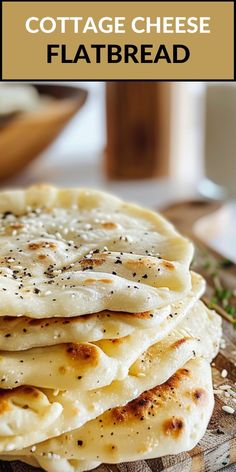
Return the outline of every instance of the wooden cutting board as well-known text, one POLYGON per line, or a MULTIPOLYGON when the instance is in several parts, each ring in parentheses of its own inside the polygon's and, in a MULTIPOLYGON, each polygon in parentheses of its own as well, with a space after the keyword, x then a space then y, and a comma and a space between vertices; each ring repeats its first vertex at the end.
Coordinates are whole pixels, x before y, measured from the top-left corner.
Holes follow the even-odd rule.
MULTIPOLYGON (((215 409, 207 431, 201 442, 190 452, 158 459, 115 465, 103 465, 97 468, 95 472, 214 472, 219 471, 236 472, 236 413, 233 415, 226 413, 222 409, 222 405, 229 405, 236 409, 236 405, 231 398, 227 398, 224 394, 215 394, 215 409)), ((211 276, 217 272, 218 285, 220 283, 222 288, 236 289, 236 265, 225 260, 214 251, 208 248, 193 236, 191 228, 194 221, 199 217, 216 210, 219 205, 200 201, 198 202, 188 202, 174 205, 161 212, 183 233, 191 237, 195 241, 196 251, 193 267, 205 277, 207 281, 206 301, 210 301, 215 291, 215 279, 211 276)), ((230 384, 233 390, 236 391, 236 331, 233 327, 232 316, 227 315, 220 302, 216 309, 230 320, 223 319, 223 326, 225 345, 220 351, 213 364, 213 377, 216 388, 221 385, 230 384), (221 373, 224 368, 228 371, 227 379, 221 378, 221 373)), ((1 462, 0 467, 0 472, 33 472, 40 470, 16 462, 11 464, 1 462)), ((230 304, 236 308, 236 295, 230 299, 230 304)))

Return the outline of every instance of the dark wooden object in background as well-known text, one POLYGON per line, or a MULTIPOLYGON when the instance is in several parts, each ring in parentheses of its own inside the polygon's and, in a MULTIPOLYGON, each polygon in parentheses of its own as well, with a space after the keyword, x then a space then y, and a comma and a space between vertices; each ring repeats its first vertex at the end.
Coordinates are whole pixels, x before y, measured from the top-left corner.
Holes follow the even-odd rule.
POLYGON ((106 89, 107 129, 107 146, 105 164, 107 177, 114 179, 135 179, 169 175, 170 119, 170 84, 157 82, 124 82, 107 82, 106 89))

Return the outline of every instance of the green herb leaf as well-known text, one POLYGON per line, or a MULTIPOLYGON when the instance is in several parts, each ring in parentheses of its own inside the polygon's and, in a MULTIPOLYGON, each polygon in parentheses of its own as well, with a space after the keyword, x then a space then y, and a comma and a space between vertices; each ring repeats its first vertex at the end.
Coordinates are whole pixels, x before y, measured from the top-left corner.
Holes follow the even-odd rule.
POLYGON ((210 268, 211 268, 212 264, 212 261, 208 260, 207 260, 203 263, 203 267, 206 271, 207 270, 210 268))
POLYGON ((234 264, 231 260, 227 259, 223 259, 222 261, 219 261, 218 266, 221 268, 229 268, 233 266, 234 266, 234 264))
POLYGON ((230 305, 228 305, 225 309, 225 311, 229 314, 233 316, 236 314, 236 308, 234 306, 230 305))
POLYGON ((215 291, 215 295, 220 301, 225 300, 226 300, 230 299, 232 295, 232 291, 228 289, 225 288, 223 289, 216 288, 215 291))

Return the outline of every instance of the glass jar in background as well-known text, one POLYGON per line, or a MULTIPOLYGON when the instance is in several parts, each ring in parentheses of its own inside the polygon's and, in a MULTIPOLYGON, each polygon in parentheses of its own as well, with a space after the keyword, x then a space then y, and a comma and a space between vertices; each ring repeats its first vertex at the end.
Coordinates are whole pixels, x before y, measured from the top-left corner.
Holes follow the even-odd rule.
POLYGON ((205 91, 206 83, 202 82, 172 82, 171 113, 171 172, 172 178, 180 182, 184 185, 191 185, 197 188, 199 182, 203 179, 204 173, 204 146, 205 98, 205 91))
POLYGON ((208 189, 209 196, 218 194, 219 198, 236 198, 236 84, 222 83, 211 83, 206 85, 205 98, 205 144, 204 148, 205 162, 205 175, 208 180, 202 182, 201 187, 205 194, 208 189))

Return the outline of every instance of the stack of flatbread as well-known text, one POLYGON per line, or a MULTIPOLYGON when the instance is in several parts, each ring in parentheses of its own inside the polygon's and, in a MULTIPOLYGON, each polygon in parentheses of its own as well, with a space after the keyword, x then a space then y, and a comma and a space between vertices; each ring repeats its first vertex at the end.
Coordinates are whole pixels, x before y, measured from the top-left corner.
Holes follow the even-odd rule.
POLYGON ((194 248, 190 242, 178 234, 171 224, 157 214, 98 191, 62 189, 44 185, 17 191, 0 192, 0 418, 0 454, 2 460, 20 460, 52 472, 76 472, 90 470, 102 463, 117 463, 158 457, 190 450, 204 435, 214 406, 210 362, 218 350, 221 333, 220 318, 199 300, 204 290, 204 282, 201 276, 189 270, 194 248))

